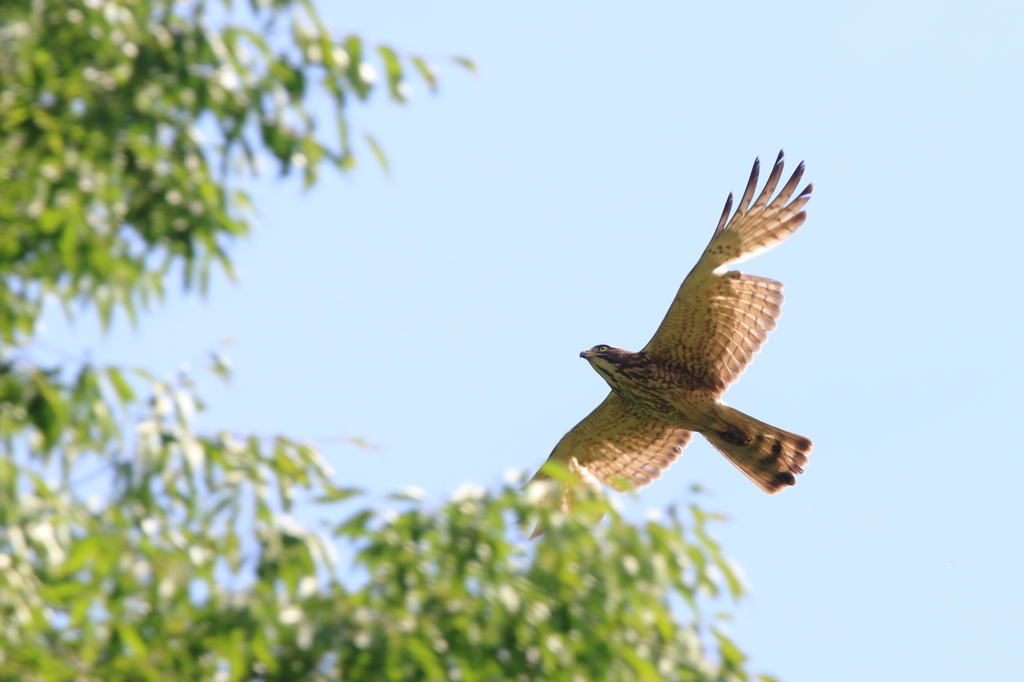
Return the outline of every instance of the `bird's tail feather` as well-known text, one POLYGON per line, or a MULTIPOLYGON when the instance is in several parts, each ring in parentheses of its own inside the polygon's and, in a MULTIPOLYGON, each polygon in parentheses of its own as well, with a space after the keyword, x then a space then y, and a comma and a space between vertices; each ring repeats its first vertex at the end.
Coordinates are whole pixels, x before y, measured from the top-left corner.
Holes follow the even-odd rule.
POLYGON ((715 448, 764 491, 773 494, 796 483, 795 476, 802 473, 808 462, 808 455, 812 449, 812 442, 806 438, 771 426, 730 407, 723 406, 719 417, 729 428, 722 432, 708 431, 702 433, 715 448))

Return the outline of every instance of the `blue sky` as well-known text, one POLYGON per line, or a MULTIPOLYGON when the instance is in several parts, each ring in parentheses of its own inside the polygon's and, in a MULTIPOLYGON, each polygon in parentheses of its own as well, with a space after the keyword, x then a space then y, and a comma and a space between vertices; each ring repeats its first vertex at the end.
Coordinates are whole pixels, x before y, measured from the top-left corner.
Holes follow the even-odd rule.
POLYGON ((712 490, 704 503, 731 516, 718 533, 754 588, 730 629, 755 666, 791 682, 875 680, 1020 680, 1024 674, 1019 645, 1024 637, 1022 400, 1021 219, 1024 6, 1019 3, 662 3, 628 7, 620 3, 320 3, 332 27, 433 57, 462 53, 479 63, 478 77, 442 66, 439 96, 416 86, 410 106, 374 105, 351 112, 356 125, 377 135, 389 153, 394 175, 386 180, 365 151, 361 170, 302 194, 296 182, 261 181, 256 187, 260 227, 235 252, 241 280, 215 282, 209 300, 174 295, 134 331, 120 321, 106 338, 84 319, 70 330, 52 314, 42 340, 65 349, 91 348, 92 357, 170 372, 227 339, 237 375, 229 388, 206 381, 204 427, 284 434, 319 443, 341 480, 381 493, 416 484, 438 499, 466 481, 497 485, 508 468, 537 468, 560 437, 604 398, 607 385, 577 354, 599 342, 639 350, 653 333, 680 283, 709 239, 728 193, 741 191, 755 155, 768 165, 782 147, 792 168, 803 158, 815 190, 806 225, 783 246, 739 266, 743 271, 784 281, 788 300, 778 329, 726 400, 760 419, 815 440, 811 463, 795 488, 767 497, 698 437, 668 474, 626 506, 635 514, 679 500, 693 481, 712 490), (380 446, 369 452, 344 443, 352 435, 380 446))

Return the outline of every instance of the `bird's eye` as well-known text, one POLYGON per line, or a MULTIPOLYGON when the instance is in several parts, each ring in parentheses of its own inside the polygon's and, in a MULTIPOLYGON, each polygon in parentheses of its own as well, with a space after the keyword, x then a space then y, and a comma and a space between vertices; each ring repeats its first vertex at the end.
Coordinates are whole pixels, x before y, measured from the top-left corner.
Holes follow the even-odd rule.
POLYGON ((600 352, 604 352, 608 350, 608 346, 602 345, 597 347, 597 351, 600 352))

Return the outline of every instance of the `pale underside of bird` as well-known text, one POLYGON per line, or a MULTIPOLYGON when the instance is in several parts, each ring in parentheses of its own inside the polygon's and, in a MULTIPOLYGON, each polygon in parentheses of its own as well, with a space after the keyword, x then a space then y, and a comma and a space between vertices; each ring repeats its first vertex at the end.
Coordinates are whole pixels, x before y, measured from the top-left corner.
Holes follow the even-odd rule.
MULTIPOLYGON (((680 287, 662 323, 648 344, 637 353, 602 344, 580 353, 613 389, 604 401, 560 440, 547 460, 565 468, 583 484, 599 489, 601 483, 621 492, 648 485, 675 462, 696 431, 701 434, 739 470, 770 495, 796 483, 795 476, 802 473, 812 447, 810 439, 770 426, 728 406, 720 398, 745 370, 777 324, 783 302, 782 283, 726 268, 775 247, 795 232, 807 218, 802 208, 810 199, 812 184, 792 198, 805 170, 802 162, 773 200, 784 166, 781 151, 764 188, 754 200, 760 165, 756 160, 745 190, 730 220, 733 197, 731 193, 710 243, 680 287)), ((562 508, 570 506, 573 497, 547 483, 546 497, 559 496, 562 508)), ((545 465, 530 482, 550 480, 545 465)))

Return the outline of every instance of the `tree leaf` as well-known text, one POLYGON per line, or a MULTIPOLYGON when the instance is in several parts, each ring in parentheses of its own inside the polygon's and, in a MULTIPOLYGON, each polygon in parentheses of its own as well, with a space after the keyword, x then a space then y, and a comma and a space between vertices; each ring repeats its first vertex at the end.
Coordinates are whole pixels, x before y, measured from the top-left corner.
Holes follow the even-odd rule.
POLYGON ((130 648, 130 655, 137 658, 144 658, 148 656, 148 648, 142 638, 134 627, 126 623, 122 623, 117 625, 115 629, 124 645, 130 648))
POLYGON ((420 76, 425 82, 431 92, 437 92, 438 86, 437 76, 434 68, 428 64, 425 60, 417 56, 411 56, 409 59, 416 69, 420 76))
POLYGON ((459 56, 453 56, 449 59, 452 61, 475 75, 477 72, 477 68, 474 62, 467 58, 459 56))
POLYGON ((333 534, 336 537, 343 536, 355 539, 366 534, 368 525, 371 520, 377 516, 376 511, 369 509, 364 509, 351 517, 342 523, 334 527, 333 534))
POLYGON ((377 49, 384 66, 389 88, 389 92, 393 100, 402 103, 406 102, 406 96, 403 92, 401 87, 403 80, 403 70, 401 62, 394 50, 386 45, 379 45, 377 49))
POLYGON ((317 503, 328 503, 341 502, 363 494, 364 490, 353 487, 332 487, 325 494, 314 498, 317 503))
POLYGON ((115 367, 110 367, 106 368, 106 376, 115 390, 115 393, 122 407, 126 406, 130 403, 134 402, 136 398, 135 393, 119 368, 115 367))
POLYGON ((384 151, 374 137, 368 133, 364 133, 364 139, 370 147, 378 163, 381 167, 386 176, 390 176, 390 167, 384 151))

